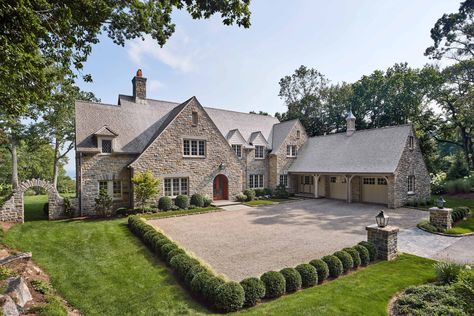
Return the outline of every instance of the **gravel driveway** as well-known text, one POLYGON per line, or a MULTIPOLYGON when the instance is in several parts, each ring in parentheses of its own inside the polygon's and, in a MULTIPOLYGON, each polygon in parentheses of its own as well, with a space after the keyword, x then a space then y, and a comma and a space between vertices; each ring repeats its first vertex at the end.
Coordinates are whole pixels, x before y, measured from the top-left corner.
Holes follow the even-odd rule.
MULTIPOLYGON (((294 266, 331 253, 344 247, 351 246, 362 240, 366 240, 365 226, 375 223, 375 215, 385 207, 378 205, 354 203, 350 204, 340 201, 322 199, 297 201, 276 205, 256 207, 249 207, 241 205, 227 206, 227 211, 188 216, 151 220, 148 222, 162 230, 186 249, 210 264, 216 272, 226 275, 230 279, 238 281, 246 277, 258 276, 269 270, 277 270, 289 266, 294 266)), ((420 220, 428 217, 428 212, 401 208, 396 210, 384 209, 391 217, 391 224, 396 225, 403 229, 414 227, 420 220)))

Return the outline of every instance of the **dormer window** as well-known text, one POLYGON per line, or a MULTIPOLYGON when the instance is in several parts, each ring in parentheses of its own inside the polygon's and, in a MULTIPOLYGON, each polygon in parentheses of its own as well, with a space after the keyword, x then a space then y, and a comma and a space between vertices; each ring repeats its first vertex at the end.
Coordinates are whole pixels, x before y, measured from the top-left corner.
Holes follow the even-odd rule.
POLYGON ((112 140, 108 139, 102 139, 101 142, 101 152, 107 154, 111 154, 112 152, 112 140))
POLYGON ((412 149, 410 150, 414 149, 414 136, 409 136, 408 143, 409 149, 412 149))
POLYGON ((297 153, 297 146, 295 145, 287 145, 287 157, 296 157, 297 153))
POLYGON ((263 146, 256 145, 255 148, 255 159, 264 159, 265 155, 264 157, 265 147, 263 146))
POLYGON ((196 112, 192 112, 192 126, 197 126, 198 124, 198 113, 196 112))

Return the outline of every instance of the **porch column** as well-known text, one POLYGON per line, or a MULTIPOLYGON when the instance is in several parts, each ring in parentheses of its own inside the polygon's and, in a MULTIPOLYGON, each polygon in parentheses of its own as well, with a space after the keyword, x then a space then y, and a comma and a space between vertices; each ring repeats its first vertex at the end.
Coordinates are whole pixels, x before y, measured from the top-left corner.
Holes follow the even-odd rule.
POLYGON ((313 184, 314 188, 314 197, 317 198, 319 197, 319 187, 318 183, 320 175, 317 175, 317 174, 313 176, 314 178, 314 182, 313 180, 314 186, 313 184))
POLYGON ((347 181, 346 182, 347 203, 352 203, 352 180, 355 175, 352 175, 349 177, 346 176, 347 181))

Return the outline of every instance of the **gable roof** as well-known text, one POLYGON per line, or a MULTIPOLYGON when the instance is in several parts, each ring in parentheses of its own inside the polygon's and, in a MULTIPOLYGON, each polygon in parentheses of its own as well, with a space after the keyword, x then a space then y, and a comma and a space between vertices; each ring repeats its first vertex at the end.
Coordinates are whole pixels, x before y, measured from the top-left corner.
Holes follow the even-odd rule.
POLYGON ((249 139, 249 144, 254 145, 255 140, 260 137, 264 142, 268 149, 269 145, 269 144, 267 140, 260 131, 257 131, 252 133, 249 139))
MULTIPOLYGON (((282 144, 292 129, 298 121, 298 119, 293 119, 293 120, 282 122, 275 125, 274 124, 273 131, 271 136, 272 152, 274 153, 278 152, 282 144)), ((270 144, 270 139, 269 142, 270 144)))
MULTIPOLYGON (((247 141, 242 135, 238 129, 234 129, 229 131, 226 137, 227 141, 229 141, 229 142, 233 139, 238 138, 240 141, 237 143, 234 144, 240 144, 246 146, 244 147, 248 147, 249 146, 247 141)), ((231 145, 233 144, 231 141, 231 145)))
POLYGON ((347 137, 346 133, 341 133, 309 138, 303 147, 298 151, 298 157, 289 169, 290 172, 313 172, 336 173, 393 173, 396 169, 406 144, 407 137, 411 135, 412 129, 411 124, 397 126, 357 131, 353 134, 347 137))
POLYGON ((118 134, 112 130, 106 125, 104 125, 104 126, 94 133, 94 135, 99 136, 110 136, 114 137, 118 136, 118 134))
MULTIPOLYGON (((95 151, 96 145, 92 135, 106 124, 113 131, 118 131, 114 146, 116 152, 136 154, 141 153, 160 130, 161 125, 166 123, 169 115, 173 116, 172 110, 181 104, 172 102, 150 99, 142 100, 145 102, 135 103, 133 96, 119 95, 118 105, 113 105, 81 101, 76 101, 75 111, 76 129, 76 151, 85 152, 95 151)), ((224 137, 233 129, 237 129, 247 142, 252 132, 257 131, 262 131, 263 135, 268 138, 271 133, 273 125, 279 122, 275 117, 204 107, 204 109, 224 137)))

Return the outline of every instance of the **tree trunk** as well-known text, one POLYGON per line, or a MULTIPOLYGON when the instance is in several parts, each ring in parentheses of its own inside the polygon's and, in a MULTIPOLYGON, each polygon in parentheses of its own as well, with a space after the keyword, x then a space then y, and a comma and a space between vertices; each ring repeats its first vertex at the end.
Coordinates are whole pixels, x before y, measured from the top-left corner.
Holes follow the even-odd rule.
POLYGON ((471 153, 471 149, 470 138, 466 131, 465 127, 460 127, 460 131, 463 147, 464 155, 466 163, 469 169, 473 169, 471 167, 471 159, 470 155, 471 153))
POLYGON ((18 188, 19 184, 18 173, 18 167, 17 146, 17 140, 15 135, 11 135, 11 147, 12 167, 12 172, 11 183, 14 190, 18 188))
POLYGON ((53 168, 53 185, 55 189, 57 189, 58 179, 58 168, 60 156, 59 149, 59 143, 57 139, 55 141, 54 155, 53 168))

